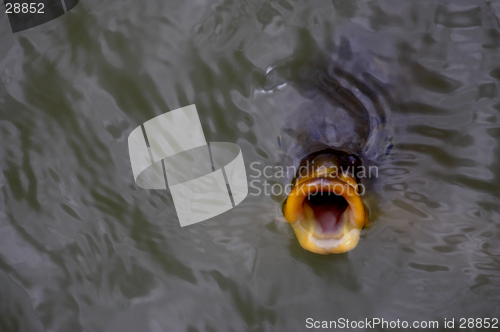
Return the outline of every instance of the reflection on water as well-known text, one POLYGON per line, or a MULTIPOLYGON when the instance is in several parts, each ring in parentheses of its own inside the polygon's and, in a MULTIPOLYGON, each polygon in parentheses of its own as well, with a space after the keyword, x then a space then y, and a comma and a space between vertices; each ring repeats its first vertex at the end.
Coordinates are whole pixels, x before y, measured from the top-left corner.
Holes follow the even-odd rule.
POLYGON ((494 2, 472 1, 437 2, 385 1, 280 1, 265 3, 243 1, 189 2, 178 1, 106 2, 82 1, 67 15, 39 27, 12 35, 5 14, 0 19, 0 143, 0 330, 13 331, 165 331, 246 330, 303 331, 306 318, 333 320, 342 317, 352 320, 376 317, 392 320, 440 320, 464 317, 498 317, 500 282, 499 158, 500 6, 494 2), (132 179, 126 139, 131 130, 156 115, 193 103, 197 105, 207 141, 236 142, 242 149, 246 163, 279 164, 280 152, 276 139, 284 116, 301 98, 275 68, 292 70, 295 65, 314 61, 318 50, 337 58, 342 38, 362 53, 360 62, 349 61, 351 71, 375 68, 386 76, 371 73, 399 96, 389 107, 395 148, 380 166, 380 177, 366 200, 374 224, 363 232, 357 249, 343 255, 321 256, 302 250, 289 227, 275 219, 276 204, 270 197, 250 196, 237 208, 195 226, 180 228, 169 192, 138 189, 132 179))

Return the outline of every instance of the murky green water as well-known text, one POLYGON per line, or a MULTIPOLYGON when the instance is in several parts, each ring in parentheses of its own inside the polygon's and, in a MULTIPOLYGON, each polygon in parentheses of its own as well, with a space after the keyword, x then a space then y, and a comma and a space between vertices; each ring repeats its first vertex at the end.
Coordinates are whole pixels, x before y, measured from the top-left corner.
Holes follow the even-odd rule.
POLYGON ((500 318, 500 142, 500 50, 500 4, 496 1, 282 1, 264 2, 232 1, 82 1, 71 12, 47 24, 13 35, 3 12, 0 19, 0 331, 304 331, 307 317, 319 320, 382 318, 389 320, 438 320, 483 317, 500 318), (375 67, 394 98, 387 109, 395 147, 380 167, 380 175, 366 199, 374 224, 363 231, 359 247, 347 254, 322 256, 303 251, 290 228, 276 218, 277 202, 264 195, 249 195, 239 207, 203 223, 180 228, 169 191, 144 190, 134 185, 126 140, 132 129, 157 115, 195 102, 207 140, 233 142, 241 146, 249 175, 251 162, 276 166, 281 156, 276 138, 288 109, 296 104, 293 87, 273 74, 273 68, 313 62, 318 51, 336 58, 342 38, 346 39, 362 60, 358 67, 354 59, 346 69, 357 71, 375 67))

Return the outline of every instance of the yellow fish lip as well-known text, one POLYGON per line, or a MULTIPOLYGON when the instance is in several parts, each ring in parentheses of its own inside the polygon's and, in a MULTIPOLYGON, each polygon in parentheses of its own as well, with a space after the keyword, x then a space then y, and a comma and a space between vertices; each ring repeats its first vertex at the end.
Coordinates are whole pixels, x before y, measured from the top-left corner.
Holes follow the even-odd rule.
POLYGON ((346 252, 355 248, 359 241, 360 230, 367 224, 367 216, 364 205, 355 185, 356 182, 344 175, 340 177, 310 177, 301 181, 299 180, 290 193, 284 207, 284 214, 285 218, 292 226, 302 247, 309 251, 321 254, 340 253, 346 252), (316 220, 314 208, 310 205, 308 201, 311 194, 318 195, 328 194, 334 194, 343 198, 347 205, 337 218, 337 222, 340 224, 335 231, 323 230, 319 222, 316 220))

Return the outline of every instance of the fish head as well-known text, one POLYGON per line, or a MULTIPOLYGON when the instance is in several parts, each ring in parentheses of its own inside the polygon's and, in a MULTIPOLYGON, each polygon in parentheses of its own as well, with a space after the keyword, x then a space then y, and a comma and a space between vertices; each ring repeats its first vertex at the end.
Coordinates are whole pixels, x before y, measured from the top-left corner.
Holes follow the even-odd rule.
POLYGON ((360 186, 355 171, 361 166, 361 162, 357 156, 341 151, 327 149, 310 155, 303 159, 294 179, 292 188, 284 204, 283 210, 285 218, 292 226, 300 244, 306 250, 321 254, 343 253, 355 248, 359 241, 360 231, 367 223, 367 214, 360 193, 360 186))

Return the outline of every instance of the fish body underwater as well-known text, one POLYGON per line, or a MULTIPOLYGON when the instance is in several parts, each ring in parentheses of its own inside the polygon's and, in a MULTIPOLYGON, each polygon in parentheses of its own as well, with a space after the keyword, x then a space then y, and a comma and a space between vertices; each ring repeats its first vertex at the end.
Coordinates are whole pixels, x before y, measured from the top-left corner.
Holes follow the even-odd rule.
POLYGON ((294 70, 289 72, 289 77, 302 97, 293 110, 289 110, 287 118, 278 138, 278 142, 284 152, 286 166, 292 165, 288 181, 291 185, 291 190, 282 205, 283 216, 292 227, 301 246, 308 251, 321 254, 344 253, 356 247, 359 241, 361 229, 367 225, 369 220, 369 213, 364 203, 367 187, 373 181, 371 171, 389 153, 392 146, 392 134, 388 120, 388 111, 391 103, 388 86, 378 79, 373 73, 388 76, 376 58, 357 57, 352 51, 348 42, 343 39, 336 58, 328 58, 324 57, 313 65, 296 65, 294 70))

